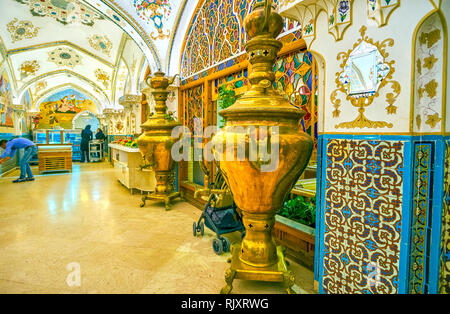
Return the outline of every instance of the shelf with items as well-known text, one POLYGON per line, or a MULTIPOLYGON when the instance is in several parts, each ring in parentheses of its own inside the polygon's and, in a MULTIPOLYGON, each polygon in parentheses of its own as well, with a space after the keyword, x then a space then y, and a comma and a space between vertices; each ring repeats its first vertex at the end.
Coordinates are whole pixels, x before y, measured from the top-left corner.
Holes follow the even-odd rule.
POLYGON ((38 145, 46 145, 67 144, 71 144, 72 150, 72 158, 75 162, 81 160, 81 152, 80 148, 81 140, 81 130, 50 130, 38 129, 33 132, 33 141, 38 145))

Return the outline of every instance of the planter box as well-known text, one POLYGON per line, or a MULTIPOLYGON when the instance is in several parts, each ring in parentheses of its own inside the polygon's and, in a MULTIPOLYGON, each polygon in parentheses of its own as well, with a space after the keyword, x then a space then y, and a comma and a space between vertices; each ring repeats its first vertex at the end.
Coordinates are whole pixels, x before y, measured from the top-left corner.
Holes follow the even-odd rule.
POLYGON ((315 233, 315 229, 276 214, 276 221, 273 230, 273 234, 276 241, 287 249, 287 255, 294 259, 295 261, 312 270, 314 270, 315 233))

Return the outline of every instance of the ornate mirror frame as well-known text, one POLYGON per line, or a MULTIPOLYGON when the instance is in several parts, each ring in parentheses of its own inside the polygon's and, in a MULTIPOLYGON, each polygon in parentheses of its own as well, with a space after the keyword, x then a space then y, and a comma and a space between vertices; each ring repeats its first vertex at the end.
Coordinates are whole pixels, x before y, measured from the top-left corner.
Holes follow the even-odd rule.
POLYGON ((388 114, 395 114, 397 109, 394 103, 400 93, 401 89, 399 82, 391 79, 395 70, 394 66, 395 60, 387 61, 389 54, 386 50, 387 47, 393 47, 394 41, 391 37, 381 42, 377 42, 365 35, 367 28, 364 26, 360 29, 361 37, 358 41, 354 43, 353 47, 346 52, 338 53, 337 60, 342 61, 340 67, 342 71, 335 74, 335 82, 338 88, 331 93, 331 101, 335 109, 332 114, 334 118, 339 117, 341 112, 339 108, 341 104, 341 100, 336 98, 339 91, 346 95, 346 100, 350 101, 353 106, 358 108, 359 115, 355 120, 348 122, 343 122, 335 126, 335 128, 383 128, 385 127, 392 128, 394 124, 383 121, 373 121, 364 116, 365 108, 371 105, 375 98, 379 96, 379 91, 384 88, 387 84, 391 84, 391 90, 393 91, 386 94, 386 102, 390 105, 385 108, 388 114), (355 94, 351 94, 347 89, 349 82, 345 83, 343 79, 347 70, 346 68, 352 54, 363 42, 369 45, 376 47, 383 61, 382 66, 384 71, 389 70, 386 74, 385 71, 380 81, 376 83, 376 88, 372 91, 355 94))

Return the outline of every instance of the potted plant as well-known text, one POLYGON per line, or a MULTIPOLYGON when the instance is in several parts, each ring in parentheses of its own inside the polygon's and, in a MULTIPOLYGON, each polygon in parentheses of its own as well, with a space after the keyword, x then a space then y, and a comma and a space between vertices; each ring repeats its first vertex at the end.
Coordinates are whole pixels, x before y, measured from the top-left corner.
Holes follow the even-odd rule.
POLYGON ((278 242, 287 248, 287 253, 298 262, 311 269, 314 269, 315 230, 316 204, 315 197, 311 198, 307 198, 302 196, 297 196, 296 198, 285 201, 284 205, 278 212, 276 216, 276 222, 274 226, 273 233, 278 242))

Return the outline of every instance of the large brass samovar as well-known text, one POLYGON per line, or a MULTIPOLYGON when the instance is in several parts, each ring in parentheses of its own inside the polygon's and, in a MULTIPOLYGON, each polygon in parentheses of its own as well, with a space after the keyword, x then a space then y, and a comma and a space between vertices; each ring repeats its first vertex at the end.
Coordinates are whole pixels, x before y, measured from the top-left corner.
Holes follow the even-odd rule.
POLYGON ((167 78, 163 72, 158 71, 152 76, 147 76, 146 81, 150 88, 143 91, 146 95, 149 101, 151 95, 155 101, 155 114, 150 117, 141 127, 144 133, 138 138, 137 142, 145 163, 142 168, 151 168, 155 171, 156 181, 155 193, 143 196, 141 207, 145 206, 146 200, 151 200, 164 201, 166 210, 170 210, 170 204, 171 200, 177 197, 183 198, 180 192, 175 192, 174 182, 175 178, 175 164, 171 156, 171 150, 174 143, 177 139, 171 138, 172 131, 175 127, 180 126, 180 123, 174 120, 167 112, 167 108, 166 101, 169 93, 168 89, 169 85, 173 83, 175 77, 167 78))
POLYGON ((291 105, 273 86, 274 78, 273 65, 282 46, 281 42, 275 39, 283 29, 283 18, 273 10, 271 0, 255 4, 251 13, 246 16, 244 23, 249 40, 246 44, 246 50, 253 68, 249 78, 252 88, 237 100, 235 104, 219 112, 226 120, 225 127, 213 137, 214 154, 220 161, 220 167, 232 192, 236 205, 241 209, 246 233, 241 244, 235 244, 232 249, 231 265, 225 275, 226 285, 220 293, 229 293, 232 289, 232 283, 234 279, 283 282, 288 293, 292 293, 295 277, 287 268, 282 248, 276 246, 271 233, 275 220, 275 214, 281 207, 286 196, 305 168, 311 155, 313 142, 310 136, 299 130, 298 123, 305 113, 291 105), (249 150, 251 138, 259 144, 278 144, 277 154, 279 159, 276 167, 269 171, 262 171, 262 166, 271 160, 251 160, 248 150, 243 158, 238 159, 236 147, 244 142, 245 148, 249 150), (266 135, 257 131, 264 128, 268 129, 266 135), (278 128, 278 137, 271 132, 278 128), (234 155, 234 160, 230 160, 228 154, 234 155))

